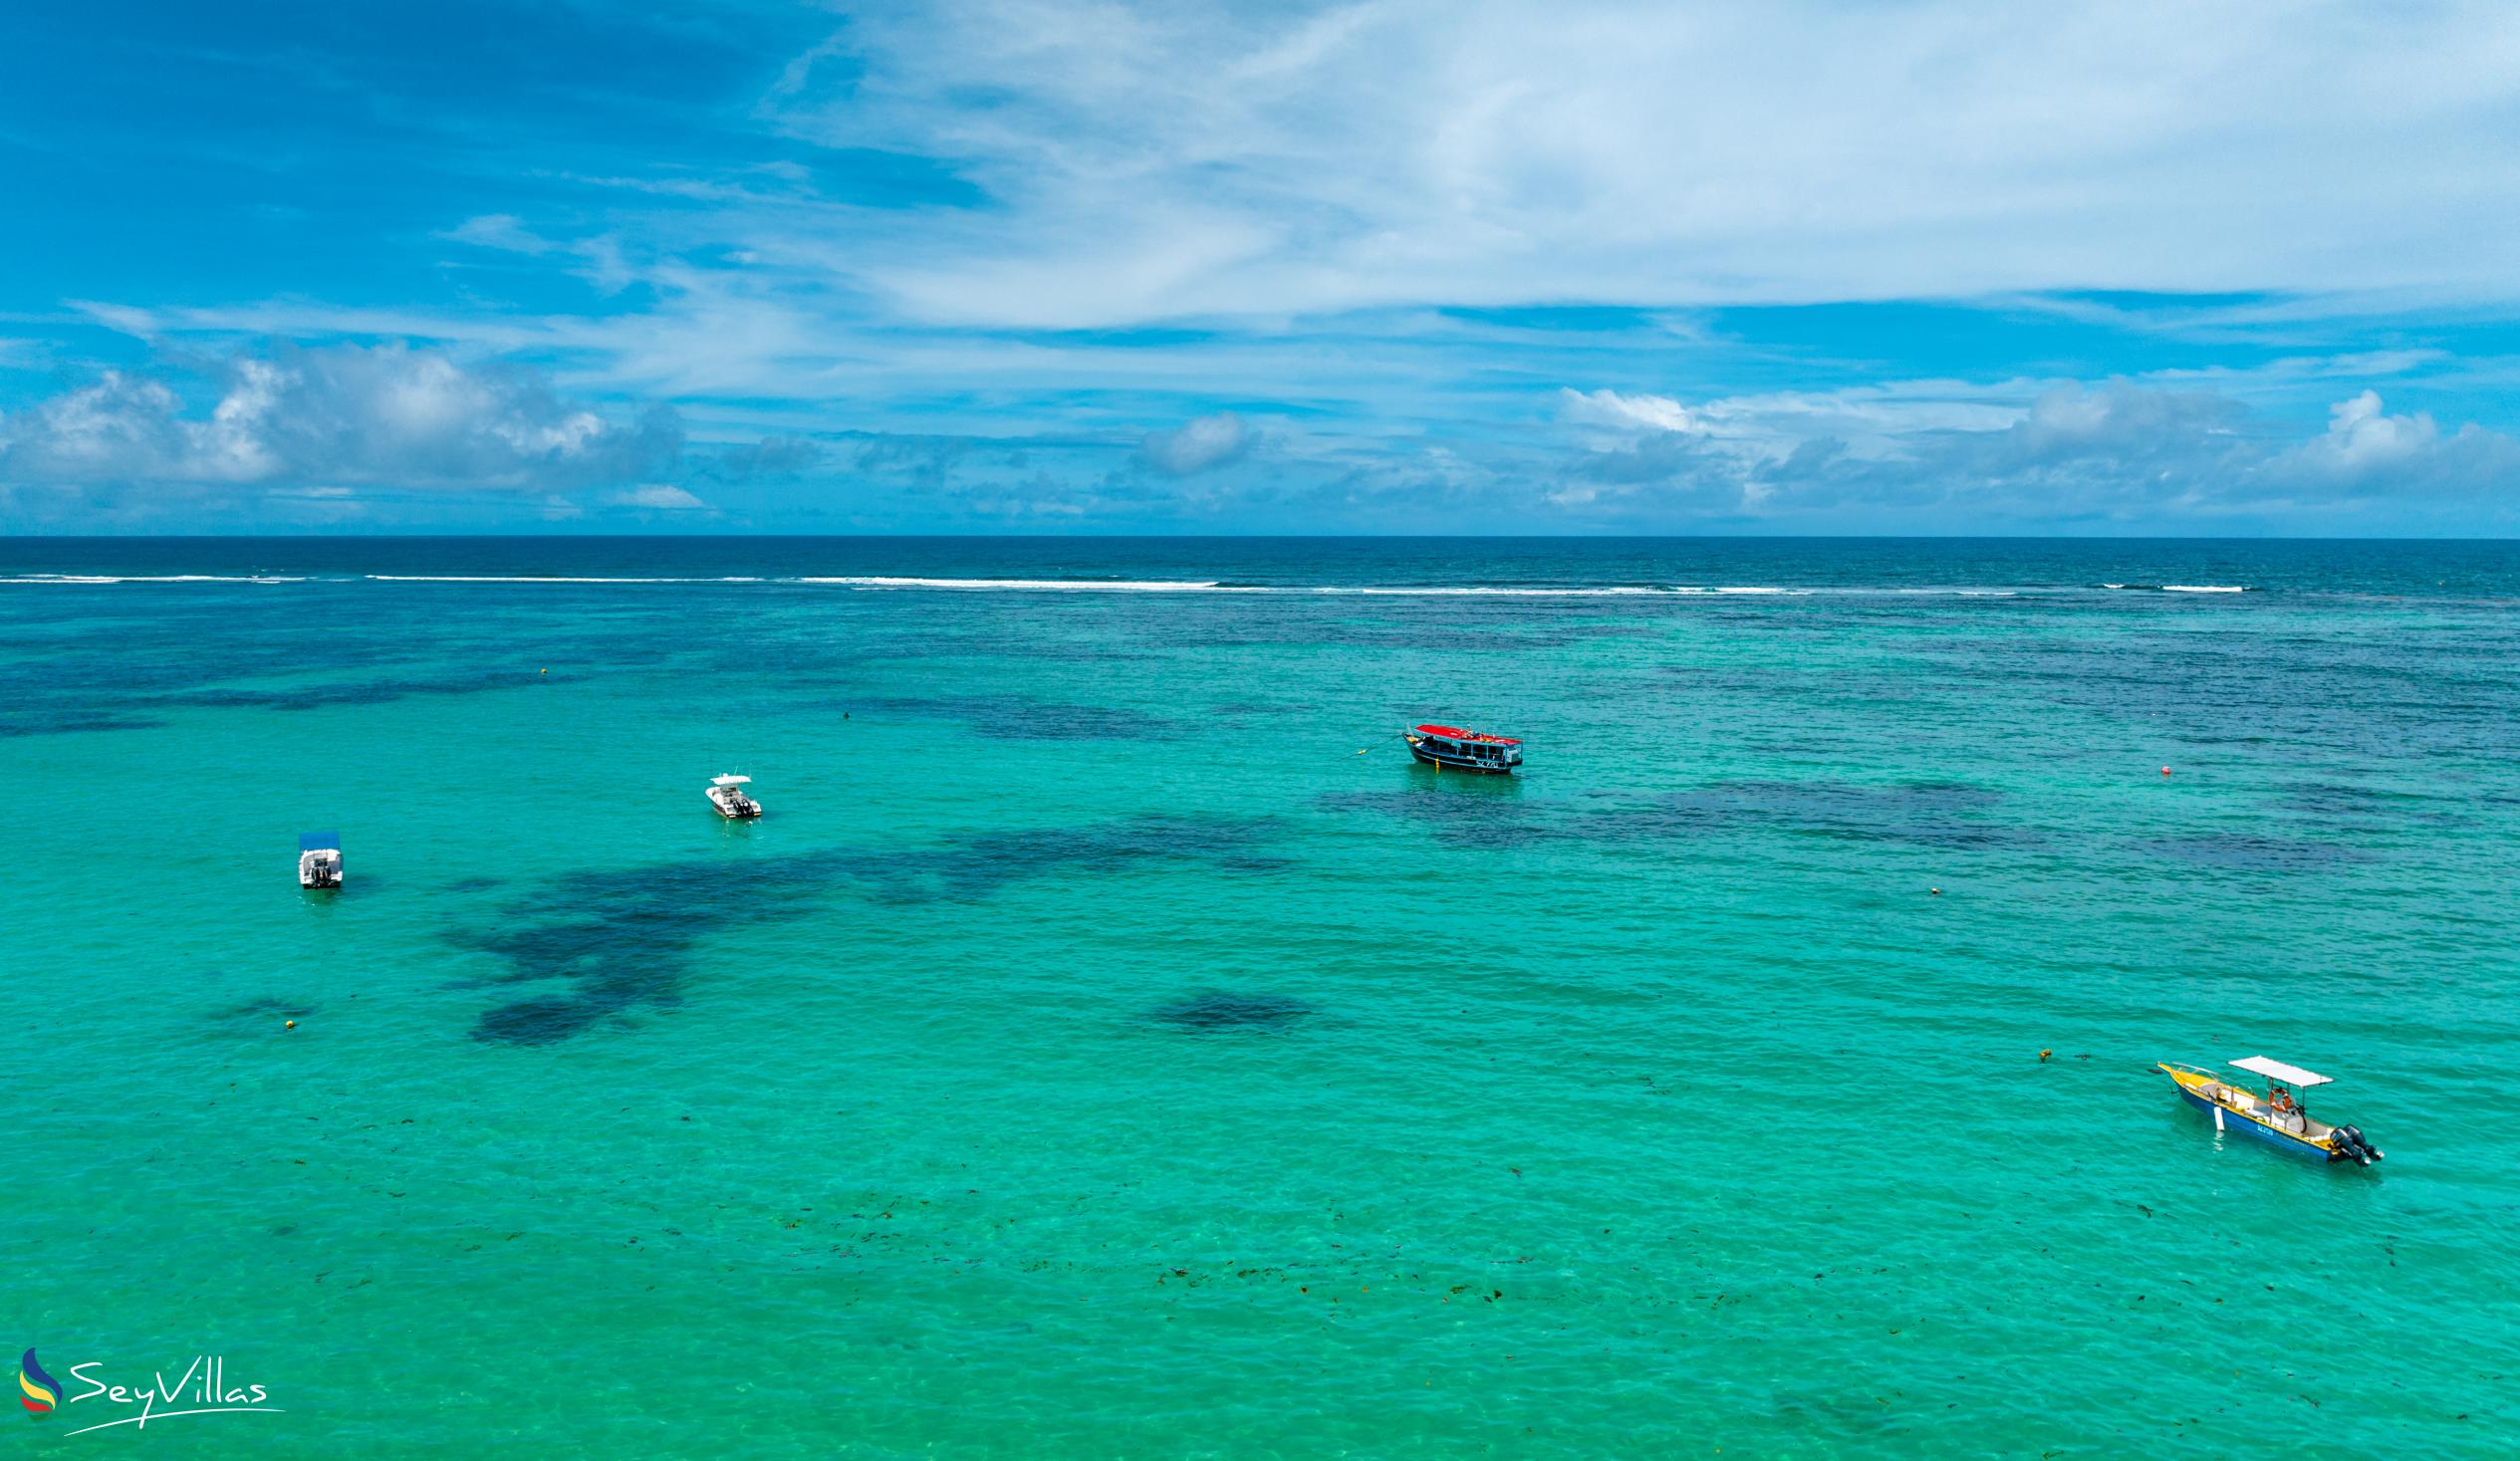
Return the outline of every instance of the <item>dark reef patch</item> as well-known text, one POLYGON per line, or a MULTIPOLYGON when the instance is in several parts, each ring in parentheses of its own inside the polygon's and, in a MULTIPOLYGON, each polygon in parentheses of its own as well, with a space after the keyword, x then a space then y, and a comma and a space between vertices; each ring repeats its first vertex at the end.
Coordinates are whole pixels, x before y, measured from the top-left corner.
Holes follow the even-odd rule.
POLYGON ((2034 846, 2046 841, 2038 832, 1975 820, 2003 803, 2002 793, 1963 784, 1934 782, 1876 787, 1829 782, 1754 781, 1718 784, 1669 795, 1642 805, 1586 812, 1569 821, 1571 835, 1606 840, 1684 838, 1720 831, 1764 827, 1804 835, 1957 848, 2034 846))
POLYGON ((303 686, 264 688, 207 688, 157 696, 153 703, 216 708, 261 708, 292 711, 340 706, 380 704, 417 696, 459 695, 520 686, 527 683, 549 683, 548 677, 511 670, 498 674, 338 682, 303 686))
POLYGON ((2273 804, 2278 810, 2323 822, 2354 821, 2368 825, 2392 822, 2415 822, 2431 825, 2458 825, 2474 820, 2466 814, 2431 797, 2333 783, 2299 783, 2287 789, 2287 794, 2273 804))
MULTIPOLYGON (((1476 622, 1463 616, 1429 617, 1419 620, 1374 622, 1310 619, 1290 619, 1282 625, 1181 626, 1166 642, 1174 648, 1203 650, 1292 646, 1311 650, 1327 646, 1402 651, 1436 649, 1451 652, 1513 653, 1567 647, 1603 639, 1646 636, 1654 630, 1642 625, 1608 623, 1553 623, 1545 625, 1504 617, 1476 622)), ((1381 606, 1401 603, 1394 598, 1369 601, 1381 606)), ((1445 600, 1455 606, 1476 601, 1445 600)))
POLYGON ((1317 1012, 1300 1000, 1265 992, 1209 989, 1193 992, 1150 1011, 1151 1019, 1186 1033, 1258 1032, 1273 1033, 1290 1028, 1317 1012))
POLYGON ((507 879, 492 875, 476 875, 454 879, 444 885, 444 891, 461 893, 491 890, 504 885, 507 879))
POLYGON ((1331 794, 1321 797, 1315 805, 1329 812, 1363 811, 1399 818, 1429 828, 1439 840, 1452 846, 1491 851, 1523 846, 1561 835, 1540 821, 1531 808, 1515 795, 1521 788, 1501 779, 1446 777, 1442 785, 1413 786, 1402 790, 1331 794))
POLYGON ((317 1012, 318 1007, 312 1004, 273 996, 267 996, 216 1012, 216 1017, 227 1020, 272 1019, 308 1019, 317 1012))
POLYGON ((1072 872, 1111 875, 1150 862, 1169 860, 1199 861, 1227 872, 1264 873, 1285 869, 1288 859, 1255 850, 1266 834, 1265 825, 1254 821, 1147 816, 1089 826, 970 834, 949 840, 943 847, 866 862, 858 872, 874 894, 893 903, 981 898, 1015 882, 1072 872))
POLYGON ((2357 848, 2256 834, 2213 834, 2194 837, 2151 841, 2139 845, 2144 852, 2196 865, 2247 871, 2298 872, 2377 860, 2373 854, 2357 848))
POLYGON ((1127 708, 1045 702, 1017 696, 977 695, 875 698, 852 705, 854 710, 958 720, 984 736, 1032 741, 1167 740, 1183 736, 1187 728, 1169 719, 1127 708))
POLYGON ((1999 792, 1952 782, 1870 787, 1836 783, 1764 781, 1719 784, 1623 805, 1590 804, 1571 812, 1552 812, 1549 802, 1524 802, 1514 795, 1520 787, 1500 779, 1446 778, 1441 783, 1395 791, 1334 794, 1316 804, 1331 811, 1363 810, 1400 817, 1431 828, 1439 840, 1455 846, 1492 851, 1563 839, 1611 843, 1676 840, 1748 830, 1956 848, 2037 846, 2046 840, 2037 831, 1978 820, 2004 801, 1999 792))
POLYGON ((570 873, 550 885, 554 902, 571 910, 567 918, 466 930, 450 935, 450 942, 500 957, 508 967, 499 974, 452 985, 465 988, 560 981, 566 992, 512 1002, 481 1014, 472 1037, 487 1044, 544 1045, 565 1041, 635 1007, 676 1005, 699 939, 724 927, 777 921, 806 914, 814 894, 838 878, 844 865, 838 853, 822 852, 765 863, 726 861, 687 862, 609 872, 570 873))
POLYGON ((1157 661, 1164 657, 1159 653, 1113 643, 1029 636, 1022 633, 972 633, 955 636, 942 651, 953 656, 984 656, 1038 662, 1093 664, 1157 661))
POLYGON ((43 717, 22 715, 0 717, 0 739, 52 735, 150 729, 162 725, 162 721, 151 718, 97 711, 68 711, 57 715, 43 717))
POLYGON ((1147 816, 1106 824, 967 835, 934 847, 905 850, 831 849, 762 860, 710 859, 561 876, 532 901, 510 906, 510 920, 449 933, 452 944, 493 955, 506 966, 497 973, 452 984, 457 990, 553 983, 559 991, 503 1004, 479 1015, 471 1038, 490 1044, 537 1046, 564 1042, 635 1009, 678 1005, 700 940, 728 927, 760 925, 808 916, 834 890, 854 886, 881 900, 901 903, 980 899, 1020 880, 1073 873, 1109 875, 1160 860, 1197 861, 1225 872, 1260 873, 1287 866, 1286 860, 1254 850, 1265 823, 1147 816))

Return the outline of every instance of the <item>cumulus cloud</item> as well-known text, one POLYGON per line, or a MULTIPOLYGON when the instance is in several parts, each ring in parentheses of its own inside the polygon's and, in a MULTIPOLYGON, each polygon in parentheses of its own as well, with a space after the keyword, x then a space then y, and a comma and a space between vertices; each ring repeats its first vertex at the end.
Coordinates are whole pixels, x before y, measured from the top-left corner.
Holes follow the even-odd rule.
POLYGON ((2270 466, 2270 474, 2305 485, 2349 492, 2382 490, 2469 493, 2496 488, 2520 496, 2520 442, 2470 423, 2445 436, 2430 414, 2390 415, 2377 391, 2368 389, 2331 405, 2328 431, 2279 456, 2270 466))
POLYGON ((1172 430, 1150 433, 1142 439, 1139 449, 1141 459, 1158 471, 1171 477, 1187 477, 1225 465, 1245 457, 1253 443, 1251 433, 1241 418, 1230 412, 1220 412, 1197 417, 1172 430))
MULTIPOLYGON (((2392 416, 2369 390, 2333 405, 2327 431, 2303 441, 2224 394, 2114 383, 2046 388, 1999 428, 1923 428, 1869 440, 1861 450, 1826 434, 1726 442, 1698 432, 1641 428, 1613 442, 1588 429, 1609 418, 1586 394, 1587 409, 1564 413, 1589 439, 1563 469, 1562 480, 1595 485, 1549 496, 1558 507, 1586 510, 1606 524, 1716 518, 1784 525, 1816 521, 1863 530, 1921 528, 1943 531, 2274 523, 2332 531, 2422 525, 2472 529, 2520 515, 2520 441, 2472 424, 2447 434, 2423 414, 2392 416)), ((1726 414, 1724 402, 1687 406, 1673 402, 1683 420, 1726 414)), ((1670 417, 1651 409, 1635 420, 1670 417)))
POLYGON ((301 350, 228 360, 207 382, 207 410, 194 408, 169 380, 117 370, 0 419, 0 479, 40 483, 350 483, 432 489, 546 491, 636 479, 677 455, 682 437, 671 409, 652 405, 627 421, 561 398, 542 374, 516 365, 467 365, 442 353, 387 345, 301 350))

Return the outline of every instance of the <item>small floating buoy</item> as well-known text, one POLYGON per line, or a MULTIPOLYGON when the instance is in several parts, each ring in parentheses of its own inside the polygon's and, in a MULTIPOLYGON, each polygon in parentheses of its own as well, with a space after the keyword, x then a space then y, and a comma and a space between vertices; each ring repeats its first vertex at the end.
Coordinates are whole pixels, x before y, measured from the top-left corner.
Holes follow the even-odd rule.
POLYGON ((540 670, 540 674, 547 675, 548 673, 548 669, 547 667, 540 670))
POLYGON ((297 1022, 293 1019, 289 1019, 284 1022, 284 1029, 294 1030, 297 1026, 297 1022))
POLYGON ((1929 894, 1937 896, 1941 895, 1942 891, 1938 886, 1929 888, 1929 894))
POLYGON ((2160 775, 2167 777, 2171 775, 2171 768, 2167 766, 2160 767, 2160 775))
POLYGON ((2041 1063, 2046 1063, 2050 1058, 2052 1054, 2052 1049, 2044 1049, 2039 1052, 2038 1057, 2041 1063))

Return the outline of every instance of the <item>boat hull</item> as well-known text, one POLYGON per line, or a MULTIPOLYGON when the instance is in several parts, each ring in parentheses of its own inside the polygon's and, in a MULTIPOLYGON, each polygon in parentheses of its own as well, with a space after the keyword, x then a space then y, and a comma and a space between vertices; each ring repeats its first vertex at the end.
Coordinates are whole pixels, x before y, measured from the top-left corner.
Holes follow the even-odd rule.
POLYGON ((1461 771, 1487 775, 1512 775, 1517 765, 1477 761, 1430 751, 1413 741, 1408 745, 1412 755, 1417 762, 1433 765, 1441 769, 1461 771))
POLYGON ((2290 1153, 2323 1162, 2344 1160, 2346 1156, 2328 1141, 2278 1127, 2251 1113, 2222 1104, 2200 1091, 2198 1083, 2220 1085, 2208 1074, 2189 1068, 2176 1072, 2165 1065, 2158 1068, 2173 1081, 2182 1101, 2209 1115, 2220 1112, 2222 1130, 2249 1136, 2290 1153))
POLYGON ((2268 1125, 2251 1117, 2230 1110, 2182 1087, 2180 1094, 2182 1100, 2209 1115, 2220 1109, 2224 1114, 2224 1130, 2253 1137, 2262 1142, 2297 1155, 2323 1162, 2334 1160, 2335 1156, 2327 1146, 2303 1136, 2268 1125))

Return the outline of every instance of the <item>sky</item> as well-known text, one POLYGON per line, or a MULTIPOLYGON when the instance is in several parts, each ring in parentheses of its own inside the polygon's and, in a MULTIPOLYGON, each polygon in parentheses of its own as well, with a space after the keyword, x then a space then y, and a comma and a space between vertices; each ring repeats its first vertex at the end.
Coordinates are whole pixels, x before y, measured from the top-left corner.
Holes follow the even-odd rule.
POLYGON ((0 532, 1580 533, 2520 536, 2520 8, 2505 4, 1973 3, 1121 3, 962 0, 857 8, 765 3, 17 5, 0 18, 0 532))

